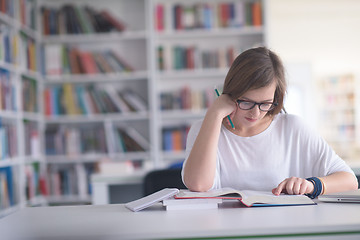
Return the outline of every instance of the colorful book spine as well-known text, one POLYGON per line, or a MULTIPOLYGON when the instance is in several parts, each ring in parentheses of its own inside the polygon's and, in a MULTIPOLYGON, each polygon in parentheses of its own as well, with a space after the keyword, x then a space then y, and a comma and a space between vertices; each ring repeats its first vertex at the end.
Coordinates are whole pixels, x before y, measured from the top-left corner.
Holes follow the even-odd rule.
POLYGON ((0 110, 15 111, 16 111, 16 96, 15 85, 11 78, 11 74, 9 71, 0 68, 0 110))
POLYGON ((64 45, 53 45, 49 44, 44 47, 45 64, 44 68, 45 72, 48 76, 56 76, 64 74, 92 74, 113 73, 130 72, 134 71, 134 67, 125 61, 123 57, 113 50, 89 51, 81 50, 77 48, 64 45))
POLYGON ((29 70, 33 71, 37 71, 38 67, 37 58, 37 47, 35 41, 31 38, 24 34, 21 34, 22 48, 22 54, 20 55, 24 56, 22 60, 23 60, 22 63, 23 68, 29 70))
POLYGON ((28 164, 25 167, 26 186, 25 184, 26 199, 29 200, 33 199, 37 196, 47 196, 49 193, 48 188, 48 184, 46 178, 46 174, 45 169, 40 166, 39 162, 34 162, 36 163, 28 164))
POLYGON ((0 12, 2 12, 2 13, 7 15, 13 18, 15 15, 15 6, 16 2, 13 0, 1 0, 0 3, 0 12))
POLYGON ((71 165, 72 166, 66 165, 50 165, 47 175, 49 176, 49 188, 50 190, 49 195, 54 196, 62 196, 66 195, 71 196, 76 195, 84 197, 91 195, 92 190, 91 187, 90 177, 95 171, 95 165, 91 164, 83 165, 75 165, 77 166, 71 165))
POLYGON ((45 114, 48 116, 73 115, 87 115, 98 114, 115 113, 138 112, 147 111, 148 107, 146 101, 142 98, 140 94, 130 89, 116 89, 112 87, 87 85, 88 86, 80 85, 75 85, 68 83, 58 86, 54 86, 45 88, 44 93, 44 104, 45 114))
POLYGON ((208 2, 189 4, 175 4, 170 8, 166 8, 164 3, 158 3, 155 7, 154 11, 155 21, 155 30, 160 32, 163 31, 166 20, 164 16, 167 14, 171 14, 173 23, 172 29, 177 30, 200 29, 227 28, 249 26, 263 26, 262 11, 262 5, 261 1, 239 1, 237 2, 230 2, 207 3, 208 2), (165 12, 171 10, 171 13, 165 12))
POLYGON ((24 120, 24 125, 25 145, 25 154, 34 158, 36 158, 40 156, 41 155, 40 142, 39 128, 35 122, 24 120))
POLYGON ((158 62, 158 66, 159 70, 187 70, 198 69, 221 68, 226 68, 230 67, 232 63, 235 58, 235 46, 230 46, 225 48, 221 48, 209 50, 201 49, 197 46, 190 46, 186 47, 182 46, 174 46, 171 48, 165 48, 165 46, 159 46, 157 50, 158 62), (172 69, 171 69, 163 63, 170 62, 169 66, 172 66, 172 69), (166 51, 170 51, 170 54, 166 53, 166 51))
POLYGON ((26 76, 22 76, 22 103, 23 111, 28 112, 34 112, 34 113, 39 111, 37 97, 38 92, 37 87, 37 80, 26 76))
POLYGON ((75 34, 83 34, 107 32, 116 31, 120 32, 125 31, 126 25, 123 21, 117 18, 111 13, 107 10, 97 10, 87 5, 83 6, 79 6, 72 4, 66 4, 59 7, 53 7, 43 6, 41 10, 41 18, 43 23, 42 30, 43 35, 75 34))
POLYGON ((12 167, 2 167, 4 168, 0 168, 0 210, 8 208, 15 205, 18 201, 18 198, 15 190, 16 188, 16 183, 14 173, 12 167))
POLYGON ((181 151, 185 150, 186 146, 186 140, 189 129, 189 126, 178 126, 180 127, 175 127, 165 128, 162 130, 163 150, 167 152, 180 151, 181 151))
POLYGON ((160 93, 160 109, 164 111, 165 110, 200 110, 208 108, 211 105, 215 98, 214 96, 213 89, 194 90, 187 86, 186 86, 178 90, 165 92, 160 93))
POLYGON ((115 128, 115 142, 117 142, 116 147, 118 152, 143 152, 149 150, 149 141, 138 132, 135 128, 127 127, 119 127, 115 128))
POLYGON ((103 127, 95 127, 97 128, 83 126, 75 127, 70 127, 62 126, 58 128, 50 128, 46 129, 45 134, 45 138, 46 142, 45 145, 46 155, 63 155, 74 156, 82 154, 102 153, 106 153, 107 149, 105 137, 105 131, 103 127))
POLYGON ((33 29, 36 29, 36 1, 34 0, 19 0, 19 10, 18 8, 19 14, 18 13, 19 21, 24 25, 33 29))

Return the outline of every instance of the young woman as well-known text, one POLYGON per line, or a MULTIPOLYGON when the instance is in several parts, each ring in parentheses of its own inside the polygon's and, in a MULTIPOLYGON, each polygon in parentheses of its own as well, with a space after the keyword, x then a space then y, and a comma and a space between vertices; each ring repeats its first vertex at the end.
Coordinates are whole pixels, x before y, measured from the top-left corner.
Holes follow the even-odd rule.
POLYGON ((205 191, 216 188, 229 187, 241 190, 253 190, 272 191, 276 196, 281 193, 292 194, 307 194, 313 198, 321 194, 356 189, 358 185, 356 177, 351 169, 331 148, 325 141, 312 130, 303 124, 300 118, 290 114, 283 113, 283 104, 286 87, 283 64, 277 55, 265 47, 246 50, 235 59, 225 79, 223 90, 223 94, 219 96, 208 110, 203 120, 195 123, 190 129, 187 140, 186 159, 183 166, 182 175, 184 183, 191 191, 205 191), (227 119, 228 114, 234 125, 233 129, 227 119))

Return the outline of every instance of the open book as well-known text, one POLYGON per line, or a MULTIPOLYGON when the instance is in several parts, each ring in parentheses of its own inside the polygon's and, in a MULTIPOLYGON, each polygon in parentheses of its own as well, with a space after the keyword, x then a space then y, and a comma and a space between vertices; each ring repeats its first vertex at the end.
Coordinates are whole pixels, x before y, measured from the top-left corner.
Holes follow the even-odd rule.
POLYGON ((230 188, 223 188, 221 189, 216 189, 205 192, 194 192, 187 190, 180 190, 178 194, 175 195, 175 199, 181 199, 204 198, 211 198, 230 199, 237 200, 241 201, 244 205, 248 207, 257 206, 276 206, 299 205, 304 205, 317 204, 305 195, 288 195, 282 194, 277 196, 270 192, 257 191, 247 190, 240 191, 230 188))

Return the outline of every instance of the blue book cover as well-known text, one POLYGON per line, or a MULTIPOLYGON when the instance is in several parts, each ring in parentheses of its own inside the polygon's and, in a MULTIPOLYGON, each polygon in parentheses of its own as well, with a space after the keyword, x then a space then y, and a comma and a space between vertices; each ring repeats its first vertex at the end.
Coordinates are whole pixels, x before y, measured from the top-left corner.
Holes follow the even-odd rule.
POLYGON ((174 132, 170 129, 167 129, 163 131, 163 147, 164 151, 172 151, 173 149, 173 143, 172 132, 174 132))

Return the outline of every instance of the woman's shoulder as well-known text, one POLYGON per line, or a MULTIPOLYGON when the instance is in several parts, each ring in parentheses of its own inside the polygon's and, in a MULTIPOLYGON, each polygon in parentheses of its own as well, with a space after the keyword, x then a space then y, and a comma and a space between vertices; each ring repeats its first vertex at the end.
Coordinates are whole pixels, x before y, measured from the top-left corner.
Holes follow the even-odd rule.
POLYGON ((285 113, 281 113, 276 116, 276 121, 282 128, 287 129, 293 132, 293 131, 310 132, 315 132, 315 129, 307 123, 305 121, 303 118, 297 115, 285 113))
POLYGON ((292 114, 285 113, 281 113, 277 115, 276 114, 275 120, 276 118, 276 122, 291 124, 299 124, 303 125, 304 124, 304 120, 299 116, 292 114))

